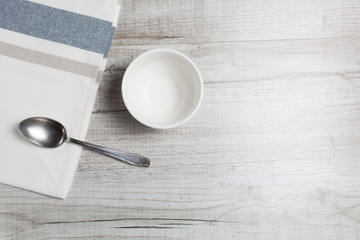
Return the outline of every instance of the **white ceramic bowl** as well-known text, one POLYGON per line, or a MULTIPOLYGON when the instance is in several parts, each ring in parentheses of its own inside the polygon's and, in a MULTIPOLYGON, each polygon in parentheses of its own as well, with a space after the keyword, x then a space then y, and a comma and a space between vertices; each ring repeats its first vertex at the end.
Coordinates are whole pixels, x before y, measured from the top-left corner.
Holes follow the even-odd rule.
POLYGON ((191 118, 199 108, 203 94, 203 82, 199 71, 193 61, 183 54, 177 51, 169 49, 154 49, 146 52, 137 57, 129 66, 124 75, 122 82, 122 94, 125 105, 133 117, 143 124, 153 128, 162 129, 172 128, 181 125, 191 118))

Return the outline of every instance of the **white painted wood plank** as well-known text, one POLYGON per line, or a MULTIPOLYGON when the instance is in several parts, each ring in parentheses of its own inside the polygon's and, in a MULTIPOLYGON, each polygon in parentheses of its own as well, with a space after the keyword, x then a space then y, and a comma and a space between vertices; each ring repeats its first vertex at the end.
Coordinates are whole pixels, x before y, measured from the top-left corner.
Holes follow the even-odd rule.
POLYGON ((173 43, 192 43, 257 40, 300 39, 358 37, 360 26, 360 3, 356 0, 341 1, 335 0, 311 0, 295 1, 281 0, 271 2, 262 0, 246 1, 237 0, 227 1, 198 0, 188 1, 177 1, 165 0, 151 1, 142 0, 138 1, 124 1, 117 32, 115 44, 119 46, 130 45, 153 45, 173 43))
POLYGON ((169 47, 180 51, 191 57, 198 66, 203 77, 205 84, 211 83, 228 82, 261 82, 302 77, 317 76, 336 75, 346 80, 356 79, 359 75, 360 53, 360 45, 358 39, 335 39, 331 40, 298 40, 249 42, 223 43, 195 45, 189 44, 177 44, 154 46, 113 46, 108 62, 108 70, 104 75, 104 83, 100 87, 98 99, 93 112, 120 110, 125 109, 121 99, 120 90, 121 85, 120 83, 123 73, 130 62, 137 56, 145 51, 159 47, 169 47))

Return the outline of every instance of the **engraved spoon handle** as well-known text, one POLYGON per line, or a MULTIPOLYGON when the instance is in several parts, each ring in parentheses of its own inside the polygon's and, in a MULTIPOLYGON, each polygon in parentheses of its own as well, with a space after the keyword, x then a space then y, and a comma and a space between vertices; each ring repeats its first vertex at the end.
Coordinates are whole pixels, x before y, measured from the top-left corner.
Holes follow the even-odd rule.
POLYGON ((68 138, 67 141, 78 144, 100 153, 107 155, 123 162, 134 166, 147 167, 150 165, 150 159, 139 154, 132 152, 108 148, 101 146, 85 142, 72 138, 68 138))

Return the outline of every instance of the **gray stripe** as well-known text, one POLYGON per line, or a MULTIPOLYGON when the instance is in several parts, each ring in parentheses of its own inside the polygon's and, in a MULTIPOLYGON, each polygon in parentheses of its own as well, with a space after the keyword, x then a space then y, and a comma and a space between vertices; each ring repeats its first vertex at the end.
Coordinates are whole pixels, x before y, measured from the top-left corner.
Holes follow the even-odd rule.
POLYGON ((23 0, 0 0, 0 27, 9 30, 39 38, 48 40, 72 46, 86 50, 106 55, 107 56, 109 49, 109 41, 112 40, 114 29, 111 22, 71 12, 23 0))
POLYGON ((111 49, 112 44, 115 33, 115 30, 117 29, 113 28, 111 33, 111 37, 109 37, 109 40, 105 51, 104 58, 108 58, 108 55, 111 49))
POLYGON ((99 70, 98 66, 88 64, 49 54, 29 49, 6 43, 0 41, 0 55, 18 59, 24 61, 33 63, 49 67, 60 70, 69 72, 91 78, 99 78, 99 70))

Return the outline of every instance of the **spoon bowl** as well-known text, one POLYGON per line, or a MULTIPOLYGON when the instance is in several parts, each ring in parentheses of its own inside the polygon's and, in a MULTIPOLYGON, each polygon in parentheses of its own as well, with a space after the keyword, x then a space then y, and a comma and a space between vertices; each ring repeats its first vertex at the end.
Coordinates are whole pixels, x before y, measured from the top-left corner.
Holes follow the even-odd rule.
POLYGON ((35 118, 30 118, 22 121, 19 125, 19 130, 28 140, 37 145, 49 148, 57 147, 63 144, 67 139, 67 135, 65 127, 60 123, 54 120, 48 118, 42 117, 33 117, 35 118))
POLYGON ((25 137, 31 142, 39 146, 50 148, 58 147, 67 141, 81 145, 90 149, 104 154, 114 158, 123 162, 134 166, 147 167, 150 165, 150 161, 148 158, 136 153, 132 152, 108 148, 101 146, 88 143, 72 138, 68 137, 65 127, 60 123, 52 119, 44 117, 33 117, 23 120, 19 125, 19 130, 21 134, 25 137))

